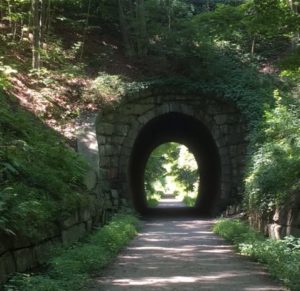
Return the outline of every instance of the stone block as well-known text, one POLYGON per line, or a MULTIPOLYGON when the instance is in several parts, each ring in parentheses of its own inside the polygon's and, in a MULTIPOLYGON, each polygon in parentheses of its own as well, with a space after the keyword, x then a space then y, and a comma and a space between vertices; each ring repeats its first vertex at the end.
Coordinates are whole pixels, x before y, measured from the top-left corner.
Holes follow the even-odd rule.
POLYGON ((89 220, 85 222, 86 230, 88 232, 90 232, 92 230, 93 226, 93 221, 91 220, 89 220))
POLYGON ((69 217, 62 222, 62 226, 65 228, 68 228, 78 223, 79 221, 79 216, 77 211, 74 213, 69 217))
POLYGON ((147 111, 151 109, 153 106, 150 104, 151 105, 147 104, 137 104, 139 105, 135 105, 132 109, 131 114, 138 115, 142 114, 147 111))
POLYGON ((112 138, 112 142, 115 144, 120 144, 121 146, 122 142, 123 144, 124 138, 123 136, 119 137, 121 136, 116 136, 112 138))
POLYGON ((217 115, 214 117, 216 124, 221 125, 226 123, 228 119, 228 115, 222 114, 218 115, 217 115))
POLYGON ((87 220, 91 219, 91 212, 89 208, 90 207, 88 207, 80 209, 80 221, 83 222, 87 221, 87 220))
POLYGON ((104 124, 100 124, 99 127, 99 132, 106 135, 112 135, 114 132, 114 125, 109 123, 102 123, 104 124))
POLYGON ((1 255, 5 252, 7 251, 7 247, 0 241, 0 255, 1 255))
POLYGON ((129 126, 127 125, 117 125, 115 130, 115 134, 119 136, 126 136, 128 132, 129 128, 129 126))
POLYGON ((0 236, 0 256, 4 253, 12 248, 13 248, 13 241, 14 237, 15 236, 2 233, 0 236))
POLYGON ((7 281, 9 274, 16 272, 16 266, 13 255, 9 252, 7 252, 0 256, 0 284, 5 282, 6 281, 7 281))
POLYGON ((36 246, 35 245, 34 251, 36 256, 36 260, 39 265, 46 263, 49 260, 50 256, 50 252, 54 245, 52 241, 53 240, 49 240, 49 241, 44 242, 36 246))
POLYGON ((86 232, 85 225, 84 223, 80 223, 82 224, 75 225, 67 229, 62 231, 62 241, 64 245, 68 244, 73 243, 84 237, 84 236, 86 232))
POLYGON ((99 134, 97 138, 98 142, 99 145, 106 144, 107 140, 106 142, 106 137, 102 135, 99 134))
POLYGON ((100 156, 100 158, 99 163, 100 167, 105 167, 110 165, 110 157, 106 156, 100 156))
POLYGON ((15 259, 17 272, 23 272, 36 266, 37 266, 37 264, 36 255, 33 247, 29 248, 26 248, 14 251, 13 253, 15 259))
POLYGON ((94 170, 93 169, 89 169, 86 173, 84 178, 84 182, 86 186, 90 191, 94 190, 97 185, 98 181, 98 173, 94 170))

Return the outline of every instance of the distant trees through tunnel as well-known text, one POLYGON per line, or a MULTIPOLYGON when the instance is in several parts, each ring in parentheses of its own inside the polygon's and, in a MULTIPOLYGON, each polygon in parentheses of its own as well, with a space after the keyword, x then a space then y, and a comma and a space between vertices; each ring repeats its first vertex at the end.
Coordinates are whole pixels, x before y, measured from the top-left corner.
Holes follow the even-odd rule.
POLYGON ((199 194, 199 188, 200 176, 197 162, 192 152, 185 145, 174 142, 170 142, 159 145, 152 151, 147 162, 144 174, 144 181, 147 204, 150 207, 178 207, 183 206, 194 207, 197 198, 199 194))

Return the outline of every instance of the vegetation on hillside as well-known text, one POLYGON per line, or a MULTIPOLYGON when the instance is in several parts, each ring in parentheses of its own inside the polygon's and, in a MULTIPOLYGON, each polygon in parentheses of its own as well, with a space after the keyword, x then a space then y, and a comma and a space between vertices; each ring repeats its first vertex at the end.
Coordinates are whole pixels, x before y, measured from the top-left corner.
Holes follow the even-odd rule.
POLYGON ((70 148, 66 145, 63 139, 59 134, 48 128, 32 114, 21 109, 15 98, 9 97, 0 91, 0 219, 0 233, 16 234, 32 238, 41 238, 48 234, 55 232, 59 223, 80 206, 86 204, 88 197, 82 179, 86 166, 82 159, 70 148))
POLYGON ((242 255, 246 255, 256 260, 265 264, 272 275, 293 291, 299 290, 300 286, 300 280, 299 276, 300 270, 300 240, 291 236, 281 240, 266 239, 263 235, 253 230, 244 222, 237 220, 226 219, 226 220, 218 220, 214 227, 214 232, 220 235, 234 244, 236 248, 242 255))

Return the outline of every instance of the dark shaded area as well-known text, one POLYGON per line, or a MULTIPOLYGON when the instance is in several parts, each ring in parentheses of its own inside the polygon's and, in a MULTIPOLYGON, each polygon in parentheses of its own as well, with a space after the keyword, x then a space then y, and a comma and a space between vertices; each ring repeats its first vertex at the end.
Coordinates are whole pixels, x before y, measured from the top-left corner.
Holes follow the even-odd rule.
POLYGON ((180 113, 168 113, 155 118, 143 127, 136 140, 132 151, 129 169, 129 173, 131 198, 135 209, 143 215, 156 215, 160 216, 164 215, 177 216, 184 215, 211 216, 218 213, 217 204, 220 191, 220 159, 216 145, 208 129, 200 122, 194 118, 180 113), (177 208, 150 208, 147 206, 144 185, 144 174, 147 161, 152 151, 158 146, 167 142, 177 142, 185 145, 192 151, 199 166, 199 172, 201 183, 198 196, 195 207, 177 208))

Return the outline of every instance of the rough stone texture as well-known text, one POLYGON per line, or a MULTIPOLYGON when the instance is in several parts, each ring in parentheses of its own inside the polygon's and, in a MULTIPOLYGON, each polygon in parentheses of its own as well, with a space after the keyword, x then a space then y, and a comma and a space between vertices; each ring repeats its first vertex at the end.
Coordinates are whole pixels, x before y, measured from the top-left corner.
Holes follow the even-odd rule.
POLYGON ((23 272, 28 269, 31 268, 33 268, 36 264, 36 256, 35 252, 33 248, 25 248, 23 249, 22 249, 14 251, 14 256, 16 264, 17 270, 17 272, 23 272))
POLYGON ((300 237, 300 226, 299 222, 300 216, 300 206, 299 202, 292 199, 291 201, 287 201, 285 206, 282 206, 275 209, 273 215, 267 216, 263 216, 258 213, 254 212, 255 213, 250 213, 249 220, 251 226, 267 235, 271 238, 276 239, 282 239, 286 236, 293 235, 291 236, 300 237))
POLYGON ((0 256, 0 284, 4 282, 8 279, 8 275, 15 272, 16 270, 16 266, 15 261, 12 254, 10 252, 6 252, 0 256))
POLYGON ((49 256, 51 249, 59 245, 60 241, 57 237, 56 239, 52 239, 42 243, 34 247, 34 251, 36 256, 36 262, 40 265, 46 263, 50 257, 49 256))
POLYGON ((74 213, 69 217, 62 222, 64 223, 62 223, 64 228, 68 228, 79 222, 79 215, 77 211, 74 213))
MULTIPOLYGON (((116 200, 119 200, 117 192, 110 193, 106 195, 100 191, 99 184, 99 166, 98 143, 96 138, 95 121, 96 116, 92 114, 87 116, 81 116, 77 123, 78 133, 78 142, 77 144, 78 150, 86 160, 90 166, 85 178, 85 183, 90 192, 88 194, 90 199, 88 204, 85 208, 79 209, 72 214, 66 219, 62 221, 58 221, 58 228, 53 233, 46 237, 40 238, 40 241, 33 241, 21 235, 13 236, 5 235, 1 235, 0 240, 0 284, 6 281, 11 273, 16 271, 21 272, 28 270, 46 262, 48 258, 49 249, 64 244, 73 243, 84 237, 86 233, 92 230, 94 226, 103 225, 106 221, 107 217, 105 207, 116 210, 118 207, 116 200)), ((110 156, 114 156, 109 153, 119 150, 120 145, 123 141, 123 138, 114 138, 115 145, 111 146, 107 143, 111 138, 108 137, 103 137, 102 141, 105 146, 104 151, 110 156)), ((114 125, 107 123, 104 127, 104 132, 112 132, 114 125)), ((109 157, 108 162, 117 165, 116 157, 109 157)))
MULTIPOLYGON (((99 113, 96 122, 96 129, 99 148, 99 158, 100 192, 104 193, 114 189, 119 193, 119 200, 126 199, 130 200, 131 194, 129 191, 128 170, 133 147, 139 133, 150 121, 157 117, 170 113, 181 113, 194 118, 202 123, 211 133, 220 154, 221 166, 221 180, 220 184, 221 191, 219 204, 221 209, 230 203, 240 192, 243 175, 247 143, 245 137, 247 132, 245 123, 239 111, 234 105, 219 98, 215 98, 208 93, 195 95, 185 94, 183 88, 182 92, 173 92, 172 88, 161 88, 156 94, 154 89, 142 91, 138 94, 124 96, 120 105, 106 113, 104 112, 99 113)), ((106 202, 106 207, 112 208, 111 202, 106 202)))
POLYGON ((84 237, 84 236, 86 232, 86 228, 84 223, 80 223, 82 224, 75 225, 68 229, 62 231, 62 240, 63 244, 69 244, 75 242, 84 237))

